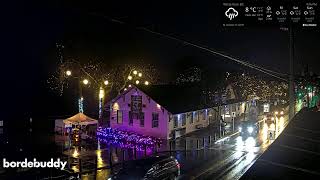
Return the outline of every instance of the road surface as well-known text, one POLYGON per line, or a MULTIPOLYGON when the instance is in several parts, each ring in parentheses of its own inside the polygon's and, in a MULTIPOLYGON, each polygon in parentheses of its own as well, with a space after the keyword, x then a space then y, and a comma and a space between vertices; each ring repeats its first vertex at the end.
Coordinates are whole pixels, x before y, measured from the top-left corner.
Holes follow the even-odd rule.
MULTIPOLYGON (((182 175, 178 179, 239 179, 251 166, 257 159, 268 147, 273 141, 268 139, 268 132, 276 127, 276 137, 280 134, 286 125, 288 121, 288 116, 277 118, 276 125, 269 125, 262 123, 259 135, 255 138, 251 137, 243 137, 239 135, 235 135, 229 138, 223 139, 225 140, 218 141, 207 150, 200 150, 202 154, 207 154, 198 157, 198 161, 202 161, 201 163, 198 163, 190 161, 181 161, 182 167, 182 175), (201 157, 203 156, 210 157, 208 158, 201 157), (196 165, 190 165, 191 163, 196 165)), ((197 161, 195 158, 194 161, 197 161)))

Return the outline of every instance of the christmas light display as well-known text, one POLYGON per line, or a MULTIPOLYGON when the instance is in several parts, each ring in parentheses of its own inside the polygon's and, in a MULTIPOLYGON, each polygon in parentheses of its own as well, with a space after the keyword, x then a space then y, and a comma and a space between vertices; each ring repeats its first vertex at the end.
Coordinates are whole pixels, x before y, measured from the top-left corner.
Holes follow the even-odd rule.
POLYGON ((107 128, 99 127, 97 131, 97 134, 98 140, 107 144, 122 148, 135 148, 138 150, 144 150, 145 148, 149 149, 153 148, 157 144, 161 144, 161 140, 160 139, 149 136, 145 136, 133 133, 110 128, 107 128))

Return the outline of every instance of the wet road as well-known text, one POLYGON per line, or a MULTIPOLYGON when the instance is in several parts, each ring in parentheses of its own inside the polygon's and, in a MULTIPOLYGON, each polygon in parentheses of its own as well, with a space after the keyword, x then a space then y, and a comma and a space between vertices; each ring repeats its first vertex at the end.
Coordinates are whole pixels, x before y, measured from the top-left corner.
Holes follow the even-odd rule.
MULTIPOLYGON (((179 162, 181 166, 181 174, 177 179, 239 179, 251 166, 257 159, 268 147, 273 141, 268 139, 268 133, 276 128, 276 137, 283 130, 287 123, 287 116, 277 119, 276 124, 266 124, 261 121, 259 134, 256 138, 250 137, 243 137, 236 133, 235 135, 213 142, 209 145, 207 141, 204 149, 200 146, 200 150, 196 150, 197 138, 198 136, 188 138, 187 151, 184 150, 183 139, 180 143, 182 148, 175 149, 175 151, 160 153, 161 154, 174 156, 179 162)), ((103 167, 108 165, 109 153, 102 150, 96 150, 95 151, 81 152, 80 154, 88 154, 96 155, 97 159, 97 168, 103 167)), ((110 169, 104 169, 97 170, 96 174, 90 173, 86 173, 82 174, 82 179, 107 179, 111 173, 110 169)), ((86 171, 86 169, 94 169, 95 164, 91 158, 89 161, 83 160, 82 167, 83 167, 82 171, 86 171)), ((121 154, 117 153, 117 155, 113 152, 113 156, 121 159, 121 154)), ((72 170, 79 171, 76 165, 71 167, 72 170)), ((73 151, 72 156, 77 156, 77 152, 73 151)), ((200 133, 199 137, 205 135, 209 135, 205 133, 200 133)), ((141 155, 143 158, 143 152, 139 152, 141 155)), ((127 157, 131 157, 133 155, 128 154, 127 157)), ((202 144, 201 140, 199 144, 202 144)))
POLYGON ((268 147, 273 141, 268 139, 268 135, 270 132, 270 130, 276 130, 276 137, 280 134, 286 125, 288 121, 287 116, 277 118, 276 124, 267 124, 261 121, 260 131, 257 137, 243 137, 238 134, 236 135, 217 142, 213 145, 207 150, 204 150, 210 158, 202 160, 201 164, 191 168, 185 169, 184 165, 188 167, 189 162, 184 163, 182 161, 182 173, 183 173, 179 179, 239 179, 251 166, 257 159, 268 147))

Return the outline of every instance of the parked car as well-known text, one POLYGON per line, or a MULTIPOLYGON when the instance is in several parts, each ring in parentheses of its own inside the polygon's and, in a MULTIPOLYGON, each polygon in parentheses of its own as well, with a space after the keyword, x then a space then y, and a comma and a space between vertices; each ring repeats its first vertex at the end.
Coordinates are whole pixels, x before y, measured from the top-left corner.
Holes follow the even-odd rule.
POLYGON ((177 178, 180 174, 180 165, 179 163, 174 157, 170 156, 156 156, 154 157, 150 157, 145 159, 128 161, 124 163, 123 167, 121 168, 117 171, 112 174, 108 179, 109 180, 142 180, 140 179, 147 180, 160 180, 167 179, 172 180, 177 178))

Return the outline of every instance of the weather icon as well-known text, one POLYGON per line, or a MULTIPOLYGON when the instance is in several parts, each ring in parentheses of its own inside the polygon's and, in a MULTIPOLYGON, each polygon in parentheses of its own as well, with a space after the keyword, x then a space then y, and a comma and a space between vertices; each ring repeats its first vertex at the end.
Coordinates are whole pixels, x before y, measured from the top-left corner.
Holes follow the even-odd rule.
POLYGON ((230 9, 229 7, 225 13, 226 17, 227 17, 231 20, 238 16, 238 11, 236 10, 232 7, 230 7, 230 9))

